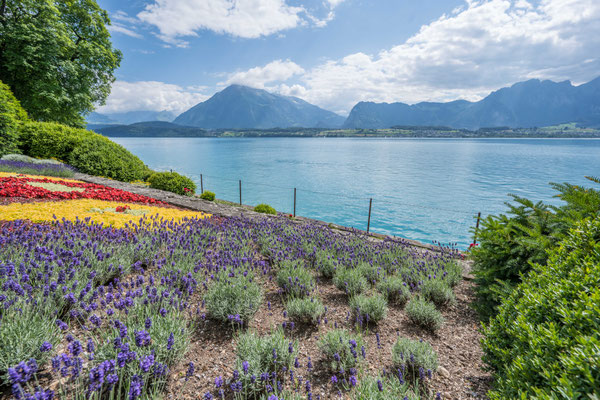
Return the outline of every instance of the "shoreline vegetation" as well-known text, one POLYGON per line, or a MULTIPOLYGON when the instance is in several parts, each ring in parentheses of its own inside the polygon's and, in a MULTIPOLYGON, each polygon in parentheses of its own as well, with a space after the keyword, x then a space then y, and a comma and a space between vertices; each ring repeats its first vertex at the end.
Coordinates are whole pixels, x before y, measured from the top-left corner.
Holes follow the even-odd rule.
POLYGON ((600 138, 600 128, 580 127, 575 123, 564 124, 545 127, 523 128, 496 127, 490 128, 482 128, 477 130, 459 129, 441 126, 396 126, 386 129, 338 129, 304 128, 243 129, 209 130, 163 122, 142 122, 129 125, 101 125, 89 124, 87 128, 108 137, 211 137, 218 138, 241 137, 329 137, 374 138, 600 138))

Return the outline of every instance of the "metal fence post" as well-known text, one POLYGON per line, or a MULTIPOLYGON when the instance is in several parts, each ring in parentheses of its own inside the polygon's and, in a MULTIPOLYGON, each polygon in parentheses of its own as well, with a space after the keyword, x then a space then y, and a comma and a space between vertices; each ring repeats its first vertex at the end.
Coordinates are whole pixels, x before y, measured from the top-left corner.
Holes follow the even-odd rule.
POLYGON ((204 175, 200 174, 201 180, 201 195, 203 192, 203 176, 204 175))
POLYGON ((369 206, 368 221, 367 229, 367 233, 369 233, 370 227, 371 214, 372 206, 372 198, 370 198, 369 206))
POLYGON ((294 188, 294 195, 293 212, 293 217, 296 217, 296 188, 294 188))
POLYGON ((476 224, 474 235, 474 237, 472 246, 474 246, 476 245, 478 230, 480 222, 481 212, 478 212, 476 224))
POLYGON ((239 180, 239 203, 241 207, 242 204, 242 182, 243 181, 239 180))

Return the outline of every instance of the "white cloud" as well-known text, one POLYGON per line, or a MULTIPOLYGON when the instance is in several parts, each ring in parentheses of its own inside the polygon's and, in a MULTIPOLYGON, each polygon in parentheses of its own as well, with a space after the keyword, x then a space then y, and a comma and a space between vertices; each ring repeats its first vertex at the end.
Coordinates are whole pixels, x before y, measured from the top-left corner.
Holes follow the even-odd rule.
POLYGON ((330 8, 334 8, 341 4, 341 3, 345 1, 346 0, 327 0, 328 5, 329 3, 330 8))
POLYGON ((114 33, 119 33, 124 34, 128 36, 140 39, 144 37, 140 34, 131 29, 127 28, 124 26, 118 23, 112 23, 108 28, 112 35, 114 33))
POLYGON ((184 46, 188 43, 178 38, 183 37, 198 36, 198 31, 207 29, 219 33, 245 38, 256 38, 273 34, 288 29, 294 28, 302 24, 304 20, 298 15, 307 11, 302 7, 289 6, 284 0, 156 0, 151 4, 147 5, 144 10, 137 15, 140 20, 158 28, 160 38, 168 43, 184 46))
POLYGON ((266 84, 279 81, 285 81, 296 75, 304 73, 304 69, 290 60, 276 60, 261 67, 255 67, 245 71, 238 72, 231 74, 227 80, 218 84, 221 85, 240 84, 258 88, 264 88, 266 84))
POLYGON ((477 100, 491 91, 518 81, 533 78, 560 80, 569 79, 579 83, 595 78, 600 72, 600 2, 596 0, 542 0, 537 2, 521 0, 512 1, 504 0, 474 1, 469 0, 465 5, 427 25, 405 42, 375 55, 355 53, 338 60, 331 60, 307 71, 291 87, 283 84, 269 88, 287 94, 292 92, 308 101, 337 112, 348 112, 357 101, 401 101, 411 103, 422 101, 446 101, 458 98, 477 100))
POLYGON ((177 113, 183 112, 198 103, 210 97, 203 93, 207 87, 198 86, 180 87, 182 86, 155 81, 142 81, 134 82, 116 81, 112 86, 111 94, 107 100, 106 105, 100 107, 95 111, 102 112, 122 112, 142 110, 147 110, 160 111, 165 110, 177 113))

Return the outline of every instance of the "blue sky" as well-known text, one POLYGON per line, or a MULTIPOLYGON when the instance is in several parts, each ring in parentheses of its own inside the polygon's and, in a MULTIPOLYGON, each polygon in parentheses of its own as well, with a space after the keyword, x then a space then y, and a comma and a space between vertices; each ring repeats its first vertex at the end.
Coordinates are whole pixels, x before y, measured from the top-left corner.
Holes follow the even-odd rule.
POLYGON ((476 100, 494 90, 521 80, 535 78, 573 81, 576 85, 600 76, 600 2, 596 0, 420 0, 138 0, 132 1, 98 0, 99 5, 109 12, 113 24, 110 28, 115 46, 123 51, 124 57, 107 104, 97 111, 167 110, 179 113, 232 83, 239 83, 301 98, 344 115, 359 101, 400 101, 411 103, 421 101, 476 100))

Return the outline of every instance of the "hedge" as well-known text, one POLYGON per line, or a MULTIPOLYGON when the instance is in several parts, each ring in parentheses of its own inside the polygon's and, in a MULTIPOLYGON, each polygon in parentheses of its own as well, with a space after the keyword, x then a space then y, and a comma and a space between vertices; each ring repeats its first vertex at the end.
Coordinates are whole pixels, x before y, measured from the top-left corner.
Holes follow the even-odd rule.
POLYGON ((502 303, 497 314, 484 329, 483 349, 485 362, 496 372, 496 386, 490 393, 491 399, 525 398, 532 399, 567 399, 600 398, 600 217, 579 222, 558 247, 550 251, 547 265, 534 265, 533 269, 502 303))
POLYGON ((20 140, 22 152, 32 157, 49 158, 56 158, 69 164, 81 172, 99 176, 103 176, 122 181, 146 180, 151 172, 148 167, 144 165, 142 161, 124 148, 105 137, 88 130, 69 127, 58 123, 42 122, 26 122, 22 127, 20 140))
POLYGON ((0 81, 0 157, 4 155, 18 152, 19 134, 21 124, 28 120, 27 114, 10 90, 8 86, 0 81))

